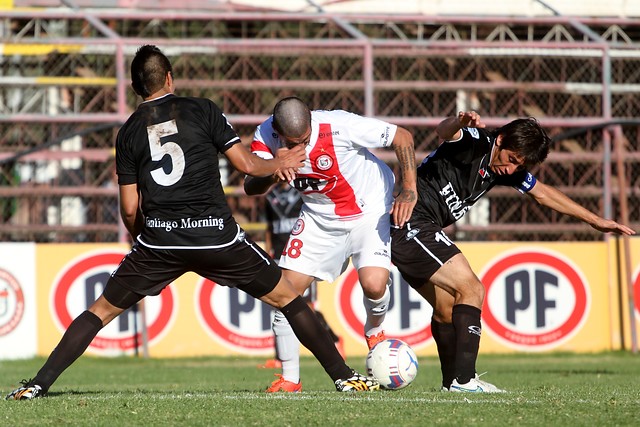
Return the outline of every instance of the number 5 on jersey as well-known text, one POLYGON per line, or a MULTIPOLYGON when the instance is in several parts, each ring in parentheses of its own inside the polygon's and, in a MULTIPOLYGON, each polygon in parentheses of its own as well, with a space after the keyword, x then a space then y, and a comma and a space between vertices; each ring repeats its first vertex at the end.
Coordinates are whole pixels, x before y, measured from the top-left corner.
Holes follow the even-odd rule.
POLYGON ((178 130, 175 120, 172 120, 157 124, 148 126, 147 131, 151 157, 153 161, 159 161, 163 159, 165 155, 170 156, 171 166, 171 173, 166 173, 163 167, 161 166, 151 171, 151 175, 155 182, 162 186, 171 186, 180 180, 183 175, 185 167, 185 162, 184 153, 180 146, 175 142, 169 141, 162 143, 160 138, 178 134, 178 130))

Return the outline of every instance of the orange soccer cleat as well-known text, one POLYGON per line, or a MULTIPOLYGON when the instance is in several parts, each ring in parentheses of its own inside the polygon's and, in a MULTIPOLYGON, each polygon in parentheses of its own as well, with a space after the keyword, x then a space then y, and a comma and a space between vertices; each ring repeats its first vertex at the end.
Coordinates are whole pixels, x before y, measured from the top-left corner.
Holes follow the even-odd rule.
POLYGON ((298 393, 302 391, 302 386, 301 382, 295 383, 285 380, 281 374, 275 374, 275 376, 279 377, 278 379, 273 381, 271 385, 266 391, 268 393, 282 392, 293 393, 298 393))
POLYGON ((365 337, 369 350, 370 350, 377 344, 381 342, 386 340, 387 338, 383 330, 377 334, 365 337))

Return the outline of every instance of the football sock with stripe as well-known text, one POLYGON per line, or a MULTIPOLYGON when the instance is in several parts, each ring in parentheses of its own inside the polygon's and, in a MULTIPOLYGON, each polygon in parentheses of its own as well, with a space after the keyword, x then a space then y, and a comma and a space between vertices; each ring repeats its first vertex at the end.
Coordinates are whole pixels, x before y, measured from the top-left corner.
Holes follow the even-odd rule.
POLYGON ((363 295, 363 301, 366 312, 366 319, 364 327, 365 336, 369 336, 376 335, 384 329, 381 326, 387 313, 390 300, 390 294, 389 287, 386 285, 384 294, 380 299, 374 300, 363 295))
POLYGON ((475 377, 475 365, 478 355, 481 331, 481 309, 465 304, 458 304, 453 306, 452 313, 452 319, 456 334, 456 353, 455 355, 456 377, 459 383, 462 384, 468 383, 470 379, 475 377))
POLYGON ((320 323, 312 310, 301 297, 299 296, 281 309, 299 340, 316 358, 320 363, 333 381, 348 378, 352 376, 351 370, 346 364, 340 355, 329 334, 320 323))

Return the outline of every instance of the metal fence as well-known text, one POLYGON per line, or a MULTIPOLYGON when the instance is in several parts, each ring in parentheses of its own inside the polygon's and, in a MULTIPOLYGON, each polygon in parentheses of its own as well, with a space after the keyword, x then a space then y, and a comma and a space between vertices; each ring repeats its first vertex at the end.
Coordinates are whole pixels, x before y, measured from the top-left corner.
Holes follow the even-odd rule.
MULTIPOLYGON (((0 239, 16 241, 115 241, 121 238, 114 173, 113 146, 117 129, 139 102, 129 88, 128 65, 139 45, 157 44, 172 60, 179 95, 210 97, 224 110, 245 143, 250 143, 254 127, 267 116, 278 98, 293 94, 303 97, 313 108, 344 109, 403 125, 414 134, 419 161, 439 144, 433 129, 443 118, 465 108, 480 111, 489 127, 497 127, 516 117, 535 116, 556 141, 547 162, 534 172, 542 182, 554 185, 580 203, 603 216, 629 221, 636 230, 640 224, 640 121, 640 21, 627 19, 505 18, 298 14, 101 11, 45 11, 0 11, 0 32, 3 54, 0 60, 0 239)), ((603 237, 587 226, 535 205, 512 189, 495 189, 453 230, 457 239, 563 240, 597 240, 603 237)), ((240 174, 225 166, 225 182, 230 203, 239 220, 259 239, 263 229, 261 199, 243 195, 240 174)), ((377 154, 395 168, 393 152, 379 150, 377 154)))

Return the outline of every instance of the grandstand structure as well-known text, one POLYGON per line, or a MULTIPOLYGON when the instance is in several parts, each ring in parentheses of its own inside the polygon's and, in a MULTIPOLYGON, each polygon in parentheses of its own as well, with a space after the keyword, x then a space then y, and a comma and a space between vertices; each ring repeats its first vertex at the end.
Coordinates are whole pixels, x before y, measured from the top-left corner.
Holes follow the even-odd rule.
MULTIPOLYGON (((282 12, 255 10, 247 6, 235 10, 226 2, 208 2, 206 8, 195 10, 147 10, 115 8, 14 9, 0 11, 1 62, 0 71, 0 239, 8 241, 64 242, 68 241, 101 242, 122 240, 124 231, 119 223, 113 152, 116 131, 140 101, 129 87, 129 63, 139 45, 156 44, 172 59, 178 95, 210 97, 223 109, 245 143, 250 143, 254 127, 267 117, 278 98, 294 94, 306 100, 313 109, 343 109, 393 122, 410 130, 415 138, 418 161, 438 145, 434 129, 443 118, 464 109, 477 109, 489 127, 497 127, 516 117, 535 116, 555 140, 549 159, 534 172, 541 181, 555 186, 591 210, 640 229, 640 21, 636 19, 547 16, 535 17, 394 15, 370 13, 282 12)), ((604 237, 587 226, 538 206, 510 188, 497 188, 453 230, 456 240, 598 240, 604 237)), ((262 236, 261 198, 245 196, 241 187, 242 177, 222 160, 229 200, 238 220, 258 239, 262 236)), ((393 167, 393 153, 381 150, 376 153, 393 167)))

